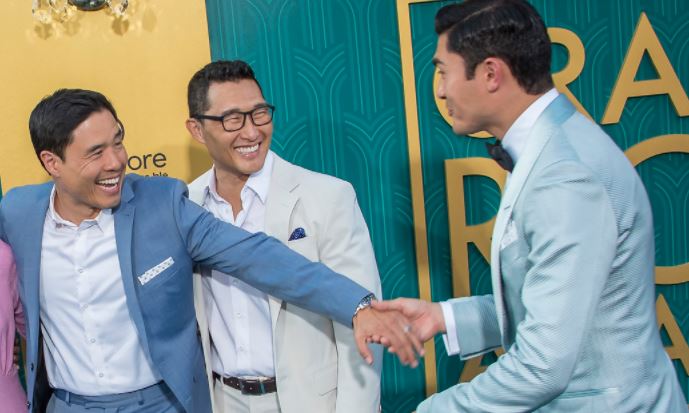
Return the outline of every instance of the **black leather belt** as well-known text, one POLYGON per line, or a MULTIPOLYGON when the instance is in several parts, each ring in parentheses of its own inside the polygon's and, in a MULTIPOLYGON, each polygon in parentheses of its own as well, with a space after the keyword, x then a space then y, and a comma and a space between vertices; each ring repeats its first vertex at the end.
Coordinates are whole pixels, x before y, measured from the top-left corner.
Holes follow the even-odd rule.
POLYGON ((276 392, 276 378, 258 379, 243 379, 235 377, 224 377, 213 371, 213 377, 215 380, 219 380, 226 385, 241 391, 242 394, 251 395, 259 395, 276 392))

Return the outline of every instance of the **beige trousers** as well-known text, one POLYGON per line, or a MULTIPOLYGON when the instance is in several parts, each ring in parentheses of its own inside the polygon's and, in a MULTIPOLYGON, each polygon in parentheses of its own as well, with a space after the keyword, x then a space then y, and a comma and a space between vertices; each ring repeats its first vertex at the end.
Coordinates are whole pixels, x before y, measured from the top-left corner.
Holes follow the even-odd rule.
POLYGON ((280 413, 280 408, 276 392, 259 395, 244 395, 238 390, 226 385, 215 379, 213 393, 216 413, 280 413))

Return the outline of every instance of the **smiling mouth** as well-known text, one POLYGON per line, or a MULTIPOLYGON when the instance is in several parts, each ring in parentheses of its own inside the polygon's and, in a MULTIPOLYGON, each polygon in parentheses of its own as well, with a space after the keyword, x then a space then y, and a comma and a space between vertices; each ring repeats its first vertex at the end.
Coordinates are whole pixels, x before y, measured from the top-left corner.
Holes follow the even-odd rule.
POLYGON ((100 186, 106 189, 112 189, 116 187, 119 183, 121 179, 122 178, 118 176, 113 178, 104 179, 96 181, 96 185, 100 186))
POLYGON ((235 148, 237 152, 244 155, 249 154, 253 154, 251 153, 257 152, 260 145, 258 142, 257 144, 256 144, 252 146, 244 146, 235 148))

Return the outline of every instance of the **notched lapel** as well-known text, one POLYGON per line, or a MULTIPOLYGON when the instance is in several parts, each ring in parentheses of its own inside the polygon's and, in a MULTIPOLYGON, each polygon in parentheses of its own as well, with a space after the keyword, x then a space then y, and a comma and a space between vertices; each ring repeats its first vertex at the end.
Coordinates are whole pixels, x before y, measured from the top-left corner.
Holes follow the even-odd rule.
POLYGON ((24 227, 26 236, 20 238, 22 241, 17 251, 26 251, 21 261, 17 261, 20 293, 24 301, 24 307, 27 312, 27 334, 32 336, 27 338, 27 345, 32 346, 32 354, 36 354, 38 342, 37 338, 39 333, 40 299, 40 273, 43 229, 50 200, 52 185, 47 190, 45 196, 41 197, 37 208, 27 208, 28 215, 24 227))
POLYGON ((512 174, 508 178, 508 182, 502 197, 495 224, 491 244, 491 276, 497 315, 503 339, 503 345, 506 335, 506 317, 503 298, 503 289, 501 276, 502 272, 499 254, 501 245, 508 223, 511 219, 513 208, 525 184, 541 154, 543 149, 560 125, 576 111, 564 95, 560 95, 553 101, 539 117, 529 135, 525 149, 516 164, 512 174))
MULTIPOLYGON (((299 184, 288 163, 275 155, 271 178, 269 194, 266 204, 265 219, 265 232, 281 241, 283 244, 287 245, 290 234, 290 221, 295 207, 299 199, 295 191, 299 184)), ((280 310, 282 309, 282 301, 273 297, 269 297, 269 302, 273 331, 275 331, 280 310)))
POLYGON ((133 271, 132 256, 132 250, 133 228, 135 214, 134 193, 127 179, 125 177, 125 184, 123 188, 121 203, 114 211, 115 233, 118 257, 128 309, 136 326, 139 335, 148 351, 148 344, 138 297, 136 290, 133 271))

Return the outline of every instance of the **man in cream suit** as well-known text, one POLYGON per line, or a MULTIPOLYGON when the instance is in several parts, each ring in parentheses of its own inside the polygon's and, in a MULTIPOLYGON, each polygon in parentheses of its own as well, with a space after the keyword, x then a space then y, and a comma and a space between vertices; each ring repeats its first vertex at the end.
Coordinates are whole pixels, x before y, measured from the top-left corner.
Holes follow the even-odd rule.
MULTIPOLYGON (((380 295, 380 282, 369 234, 351 185, 336 178, 309 171, 285 161, 269 150, 273 130, 272 115, 274 109, 266 100, 250 66, 241 61, 217 61, 209 64, 196 73, 189 83, 188 94, 190 117, 186 126, 195 139, 206 146, 215 166, 190 184, 190 198, 219 218, 251 232, 265 231, 310 260, 322 262, 380 295)), ((322 316, 290 304, 252 288, 228 274, 201 268, 204 277, 195 277, 197 311, 209 378, 214 396, 214 411, 227 413, 272 412, 294 413, 305 412, 377 412, 379 404, 380 376, 382 348, 376 346, 375 365, 368 365, 359 357, 350 331, 322 316)))
POLYGON ((442 8, 435 17, 438 42, 434 62, 441 76, 436 95, 446 101, 455 133, 464 135, 486 129, 499 140, 489 151, 510 173, 500 205, 492 237, 491 260, 493 295, 459 298, 438 304, 405 298, 378 307, 401 309, 414 320, 412 330, 423 340, 445 331, 448 354, 459 354, 465 360, 502 346, 507 352, 471 382, 459 384, 422 402, 417 412, 659 412, 687 412, 687 406, 672 365, 662 345, 656 323, 654 281, 654 237, 651 208, 641 180, 622 152, 598 126, 576 111, 569 101, 553 88, 550 71, 551 46, 543 21, 532 6, 522 0, 471 0, 442 8))

